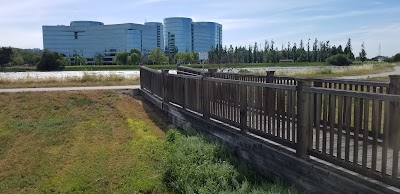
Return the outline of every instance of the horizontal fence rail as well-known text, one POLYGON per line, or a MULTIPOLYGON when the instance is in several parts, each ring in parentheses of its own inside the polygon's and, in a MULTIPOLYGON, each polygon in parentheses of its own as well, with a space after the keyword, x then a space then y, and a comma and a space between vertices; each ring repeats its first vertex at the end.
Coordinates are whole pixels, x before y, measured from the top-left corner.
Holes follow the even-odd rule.
POLYGON ((186 67, 182 66, 178 66, 177 68, 177 72, 178 74, 191 75, 203 75, 201 74, 205 73, 209 71, 195 68, 186 67))
POLYGON ((328 79, 315 79, 313 80, 315 88, 316 87, 329 88, 334 89, 345 90, 356 91, 369 92, 374 93, 389 94, 389 83, 387 82, 380 82, 364 81, 350 80, 328 79))
POLYGON ((238 129, 243 133, 251 133, 271 140, 294 149, 296 154, 299 158, 308 159, 310 155, 353 171, 400 188, 399 165, 400 133, 400 76, 391 76, 390 84, 381 82, 365 82, 341 80, 309 79, 304 79, 285 77, 275 77, 271 73, 267 76, 257 75, 247 75, 216 72, 212 70, 198 75, 172 75, 165 71, 157 71, 146 68, 141 68, 141 81, 142 89, 162 99, 164 103, 168 103, 200 115, 206 120, 217 120, 238 129))

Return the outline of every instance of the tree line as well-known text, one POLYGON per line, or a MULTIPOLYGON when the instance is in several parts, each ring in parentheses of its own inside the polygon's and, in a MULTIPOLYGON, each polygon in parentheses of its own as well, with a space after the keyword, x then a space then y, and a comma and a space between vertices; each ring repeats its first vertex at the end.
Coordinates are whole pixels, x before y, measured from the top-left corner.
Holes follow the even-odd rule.
MULTIPOLYGON (((352 49, 351 39, 349 38, 346 45, 343 48, 342 45, 331 45, 329 41, 321 41, 316 38, 312 43, 310 39, 306 43, 302 40, 298 43, 300 44, 288 42, 287 45, 282 44, 279 49, 273 40, 269 41, 265 41, 264 45, 260 45, 256 42, 254 45, 244 46, 238 46, 234 47, 231 45, 227 47, 218 46, 209 51, 209 62, 218 64, 223 63, 277 63, 283 60, 287 60, 295 62, 326 62, 329 57, 336 55, 343 55, 347 58, 352 61, 356 59, 352 49)), ((363 43, 362 48, 358 58, 365 61, 366 59, 366 54, 363 43)))
POLYGON ((1 48, 0 49, 0 63, 1 67, 12 66, 19 66, 23 65, 36 66, 39 62, 41 58, 42 52, 41 50, 37 49, 23 49, 7 47, 3 47, 1 48))

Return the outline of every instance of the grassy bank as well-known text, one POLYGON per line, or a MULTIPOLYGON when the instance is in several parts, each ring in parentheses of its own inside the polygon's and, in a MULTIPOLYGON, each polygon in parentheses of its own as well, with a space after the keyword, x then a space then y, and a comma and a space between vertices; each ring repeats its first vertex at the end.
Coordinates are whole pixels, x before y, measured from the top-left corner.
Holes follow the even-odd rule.
POLYGON ((218 142, 197 134, 186 136, 173 129, 165 135, 164 131, 168 130, 165 115, 152 106, 118 91, 89 91, 85 92, 12 93, 0 94, 0 155, 0 192, 5 193, 191 193, 296 193, 293 189, 282 184, 269 181, 259 175, 237 159, 231 150, 218 142))
POLYGON ((298 193, 294 189, 283 184, 279 183, 275 183, 268 180, 259 175, 243 162, 239 160, 227 146, 220 143, 216 140, 197 133, 191 134, 190 136, 182 135, 178 130, 170 130, 167 135, 165 167, 164 181, 170 190, 174 193, 241 193, 298 193))
MULTIPOLYGON (((345 76, 364 75, 380 73, 393 71, 395 64, 380 63, 378 64, 373 64, 355 65, 344 68, 327 68, 329 67, 318 69, 308 69, 292 71, 284 70, 280 70, 276 71, 275 75, 282 76, 300 77, 307 78, 331 78, 345 76)), ((265 74, 265 71, 258 71, 242 70, 238 73, 259 74, 265 74)))
POLYGON ((49 87, 63 87, 84 86, 104 86, 127 85, 135 85, 139 84, 139 76, 123 77, 125 76, 115 74, 105 75, 93 75, 88 73, 84 73, 82 77, 53 78, 39 79, 41 78, 28 77, 20 79, 15 80, 0 78, 0 88, 26 88, 49 87))
POLYGON ((150 193, 160 193, 165 191, 162 179, 163 169, 161 164, 165 150, 163 146, 165 139, 165 135, 163 131, 166 127, 162 120, 163 116, 140 101, 116 91, 106 91, 92 92, 44 93, 26 93, 4 94, 0 95, 0 149, 0 189, 2 193, 133 193, 137 192, 150 193))

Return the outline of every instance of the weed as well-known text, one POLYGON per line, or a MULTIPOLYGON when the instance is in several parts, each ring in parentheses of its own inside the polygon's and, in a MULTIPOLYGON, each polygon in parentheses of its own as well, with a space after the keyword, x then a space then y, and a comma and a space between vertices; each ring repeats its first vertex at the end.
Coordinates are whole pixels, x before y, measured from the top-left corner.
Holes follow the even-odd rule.
POLYGON ((233 154, 232 150, 225 146, 200 134, 192 136, 184 136, 176 130, 170 130, 167 134, 166 146, 167 152, 164 166, 165 170, 164 175, 164 181, 173 193, 273 193, 296 193, 296 191, 290 187, 273 184, 255 172, 248 166, 244 163, 239 161, 233 154))

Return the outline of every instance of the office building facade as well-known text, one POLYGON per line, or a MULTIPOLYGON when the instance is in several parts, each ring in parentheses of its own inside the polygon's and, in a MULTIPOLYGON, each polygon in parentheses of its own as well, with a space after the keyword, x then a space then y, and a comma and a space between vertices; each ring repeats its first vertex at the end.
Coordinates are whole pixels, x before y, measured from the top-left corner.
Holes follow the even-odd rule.
POLYGON ((164 33, 165 49, 166 53, 183 52, 207 52, 218 45, 222 45, 222 25, 217 23, 211 22, 193 22, 191 18, 177 17, 173 17, 169 18, 164 18, 164 33))
POLYGON ((112 63, 112 60, 116 53, 125 51, 128 52, 132 49, 138 49, 143 55, 147 55, 155 48, 159 48, 167 53, 182 52, 206 52, 218 44, 222 45, 222 25, 211 22, 194 22, 189 18, 165 18, 164 23, 156 22, 147 22, 143 24, 139 24, 129 23, 123 24, 105 25, 101 22, 91 21, 72 21, 69 26, 62 25, 54 26, 43 26, 43 45, 44 49, 59 53, 73 61, 76 56, 83 56, 87 58, 89 63, 93 62, 96 55, 102 56, 104 63, 112 63))

